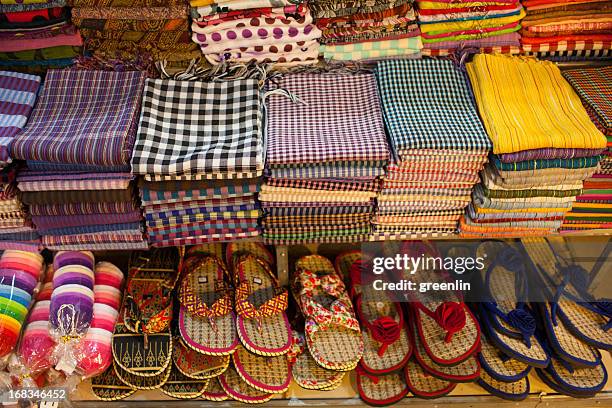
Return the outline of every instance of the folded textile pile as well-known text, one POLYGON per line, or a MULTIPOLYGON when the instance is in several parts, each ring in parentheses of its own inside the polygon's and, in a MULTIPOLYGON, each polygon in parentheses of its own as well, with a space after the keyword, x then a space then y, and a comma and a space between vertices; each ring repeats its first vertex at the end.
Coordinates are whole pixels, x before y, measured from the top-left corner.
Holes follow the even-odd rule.
POLYGON ((573 87, 580 97, 587 112, 597 127, 607 138, 607 150, 603 152, 603 157, 600 163, 600 167, 595 174, 584 182, 583 194, 577 197, 572 209, 566 216, 562 228, 564 230, 601 229, 600 228, 612 229, 612 66, 597 68, 587 68, 563 71, 563 76, 573 87))
POLYGON ((420 32, 417 22, 412 0, 358 0, 346 2, 339 2, 335 0, 314 0, 309 3, 313 10, 318 26, 322 32, 321 42, 322 54, 326 60, 371 60, 385 58, 419 58, 422 45, 420 32))
POLYGON ((309 8, 300 0, 191 0, 193 21, 192 23, 193 41, 198 44, 208 62, 214 65, 226 62, 245 63, 253 61, 264 63, 272 62, 287 65, 312 64, 317 62, 319 51, 318 39, 321 33, 314 23, 309 8))
POLYGON ((370 219, 379 182, 390 155, 386 140, 374 75, 367 73, 346 74, 340 73, 317 74, 301 73, 287 75, 276 81, 278 87, 290 93, 293 98, 273 93, 268 99, 267 136, 267 180, 259 196, 265 215, 262 222, 265 242, 280 244, 315 242, 355 242, 367 240, 370 232, 370 219))
POLYGON ((483 2, 474 3, 467 0, 438 1, 422 0, 417 0, 419 25, 422 32, 424 48, 423 55, 447 55, 464 48, 479 49, 484 52, 493 52, 518 54, 520 50, 520 21, 525 15, 522 4, 517 0, 487 0, 483 2))
POLYGON ((72 65, 76 56, 81 55, 82 45, 82 40, 78 31, 70 21, 70 14, 64 0, 34 0, 30 1, 0 0, 0 67, 21 72, 42 73, 51 68, 62 68, 72 65))
POLYGON ((148 57, 156 61, 164 60, 171 64, 183 63, 199 56, 199 51, 190 39, 188 13, 188 7, 185 0, 71 0, 73 21, 78 26, 85 41, 85 49, 94 55, 106 59, 134 60, 139 57, 148 57))
POLYGON ((612 2, 604 0, 577 1, 573 0, 524 0, 523 4, 527 11, 527 15, 522 22, 521 41, 523 52, 543 58, 563 61, 590 58, 609 58, 612 54, 612 2))
POLYGON ((41 80, 40 76, 4 71, 0 71, 0 214, 0 249, 12 248, 17 249, 37 249, 41 240, 31 224, 30 218, 19 197, 15 182, 16 166, 12 165, 12 159, 9 154, 9 145, 15 136, 25 127, 36 100, 41 80))
POLYGON ((486 162, 491 143, 479 119, 465 74, 449 60, 382 61, 376 69, 384 116, 395 157, 395 161, 389 165, 377 202, 378 206, 374 221, 374 235, 376 239, 406 239, 455 233, 459 219, 469 202, 473 186, 478 182, 478 173, 486 162))
POLYGON ((481 174, 482 182, 474 191, 471 204, 461 226, 461 234, 472 237, 491 236, 541 235, 557 231, 575 199, 582 191, 582 182, 596 171, 601 153, 606 149, 606 139, 592 122, 573 89, 563 78, 560 71, 552 62, 498 55, 478 54, 467 66, 482 120, 493 143, 493 156, 481 174))
POLYGON ((32 219, 43 239, 43 244, 51 250, 70 249, 139 249, 147 247, 141 231, 141 214, 136 202, 129 161, 134 141, 145 74, 138 72, 115 72, 68 70, 49 70, 39 100, 25 129, 15 137, 10 147, 12 156, 27 161, 28 170, 20 172, 17 179, 23 202, 30 205, 32 219))
POLYGON ((207 82, 192 77, 191 80, 148 79, 145 86, 142 113, 132 160, 133 174, 145 176, 140 188, 147 226, 148 240, 154 246, 172 246, 241 239, 259 235, 258 220, 260 212, 255 201, 264 165, 264 148, 262 115, 263 101, 258 78, 207 82))

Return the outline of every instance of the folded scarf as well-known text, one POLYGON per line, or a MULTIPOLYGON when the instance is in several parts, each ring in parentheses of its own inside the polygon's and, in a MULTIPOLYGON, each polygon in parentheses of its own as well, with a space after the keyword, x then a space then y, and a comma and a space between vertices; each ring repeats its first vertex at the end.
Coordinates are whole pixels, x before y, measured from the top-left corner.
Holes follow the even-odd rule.
POLYGON ((83 42, 80 34, 77 32, 73 34, 61 34, 51 37, 38 39, 35 41, 28 39, 16 39, 1 41, 0 44, 0 52, 14 52, 39 49, 44 48, 64 46, 82 46, 83 42))

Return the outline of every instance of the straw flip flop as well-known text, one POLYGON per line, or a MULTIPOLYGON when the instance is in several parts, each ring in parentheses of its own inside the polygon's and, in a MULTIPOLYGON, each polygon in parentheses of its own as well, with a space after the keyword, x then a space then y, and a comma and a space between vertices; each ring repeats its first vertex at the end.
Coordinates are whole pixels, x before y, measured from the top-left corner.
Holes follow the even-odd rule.
POLYGON ((229 367, 227 371, 218 377, 222 388, 230 398, 248 404, 257 404, 264 403, 272 399, 273 394, 260 391, 253 388, 243 381, 237 372, 233 367, 229 367))
POLYGON ((229 355, 234 352, 239 343, 236 331, 235 316, 233 309, 233 292, 230 286, 230 277, 225 264, 217 257, 206 255, 194 254, 186 259, 183 266, 183 276, 179 285, 178 297, 180 305, 178 326, 180 335, 188 347, 200 353, 216 356, 229 355))
POLYGON ((578 368, 563 360, 555 358, 551 358, 551 364, 544 370, 548 374, 557 385, 567 393, 571 395, 577 395, 590 396, 595 394, 603 389, 607 382, 608 376, 605 366, 601 361, 596 367, 578 368))
POLYGON ((186 251, 185 256, 186 259, 192 256, 210 256, 215 257, 221 260, 224 256, 223 245, 220 243, 209 243, 203 244, 195 245, 191 247, 186 251))
POLYGON ((456 384, 451 382, 434 377, 430 375, 413 359, 411 359, 404 369, 405 378, 409 391, 417 397, 427 399, 438 398, 448 394, 456 387, 456 384))
POLYGON ((399 401, 407 395, 409 391, 405 380, 403 372, 400 371, 380 376, 375 376, 365 371, 360 364, 357 368, 356 377, 357 388, 361 399, 368 404, 375 406, 384 406, 393 404, 399 401))
POLYGON ((210 379, 208 384, 204 391, 200 397, 205 400, 210 401, 226 401, 229 397, 221 385, 218 377, 210 379))
MULTIPOLYGON (((459 293, 448 291, 440 292, 433 296, 414 291, 410 295, 410 307, 420 340, 426 352, 435 363, 442 365, 456 365, 469 358, 476 352, 480 343, 480 327, 475 317, 463 301, 459 293)), ((414 257, 430 256, 435 258, 441 256, 436 248, 425 242, 417 241, 404 242, 401 253, 414 257)), ((410 278, 422 282, 436 282, 447 279, 446 271, 421 269, 410 278)))
POLYGON ((525 363, 512 358, 504 354, 489 342, 485 335, 481 335, 481 349, 478 356, 482 371, 486 371, 487 375, 498 381, 511 383, 516 382, 526 377, 531 370, 531 367, 525 363))
POLYGON ((208 379, 196 379, 190 378, 182 374, 180 370, 178 370, 176 366, 173 365, 169 378, 160 388, 161 392, 171 397, 179 399, 194 399, 200 397, 207 387, 210 380, 208 379))
POLYGON ((229 365, 230 360, 230 356, 215 356, 199 353, 186 346, 180 338, 175 338, 172 358, 176 368, 185 376, 189 378, 202 380, 216 377, 224 372, 229 365))
POLYGON ((172 337, 169 332, 152 334, 136 334, 127 329, 123 323, 119 322, 115 326, 112 341, 112 350, 114 362, 122 370, 134 376, 149 377, 157 377, 164 373, 170 365, 172 360, 172 337))
POLYGON ((264 356, 276 356, 285 354, 290 350, 292 340, 291 327, 285 311, 288 306, 288 291, 281 287, 270 265, 265 261, 250 254, 244 254, 234 259, 235 297, 235 307, 237 315, 236 325, 239 338, 243 346, 253 353, 264 356))
POLYGON ((134 375, 124 370, 114 361, 114 367, 116 375, 121 382, 130 387, 137 390, 151 390, 158 389, 168 381, 172 368, 170 364, 167 369, 157 376, 152 376, 146 377, 134 375))
POLYGON ((480 366, 477 357, 473 355, 460 363, 452 366, 446 366, 438 364, 432 360, 425 350, 418 335, 415 325, 411 322, 410 327, 410 340, 413 345, 415 359, 425 371, 437 378, 455 383, 471 382, 478 378, 480 374, 480 366))
POLYGON ((243 347, 239 347, 232 356, 234 367, 241 378, 250 386, 260 391, 268 393, 283 393, 288 389, 291 382, 291 372, 289 363, 286 355, 267 357, 257 355, 250 352, 243 347))
POLYGON ((522 378, 514 382, 504 382, 497 380, 490 376, 487 372, 483 372, 477 382, 485 390, 493 395, 506 400, 519 401, 524 400, 529 395, 530 387, 529 381, 527 377, 522 378))
POLYGON ((335 389, 341 384, 346 372, 340 371, 329 370, 318 365, 307 350, 304 335, 294 331, 294 343, 291 350, 288 354, 289 361, 292 366, 292 375, 294 382, 302 388, 312 390, 331 390, 335 389))
POLYGON ((233 265, 236 260, 243 255, 250 254, 266 262, 271 266, 273 266, 275 262, 275 256, 270 252, 266 246, 258 242, 239 241, 235 242, 227 243, 226 254, 226 261, 228 265, 233 265))
POLYGON ((584 342, 601 349, 612 350, 612 318, 612 302, 608 299, 597 299, 588 292, 590 279, 588 273, 581 267, 557 258, 549 243, 544 239, 531 238, 523 242, 523 246, 530 256, 535 268, 539 273, 540 282, 543 288, 548 290, 549 313, 554 326, 561 320, 567 329, 584 342))
POLYGON ((364 346, 358 321, 356 320, 351 301, 347 293, 342 279, 334 269, 333 265, 328 259, 318 255, 312 255, 301 258, 297 261, 295 266, 296 270, 292 288, 296 300, 306 320, 305 329, 306 344, 311 355, 318 364, 327 369, 339 371, 349 371, 354 369, 363 356, 364 346))
POLYGON ((136 389, 126 385, 120 381, 115 372, 113 365, 111 365, 101 374, 92 378, 91 382, 92 386, 92 391, 95 397, 103 401, 117 401, 128 397, 136 392, 136 389))
POLYGON ((476 251, 476 256, 485 259, 485 267, 482 271, 482 285, 485 301, 478 303, 480 323, 492 343, 506 354, 518 360, 537 367, 545 367, 550 360, 535 336, 536 320, 527 306, 526 302, 529 298, 528 278, 524 259, 520 252, 504 242, 498 241, 486 241, 479 245, 476 251))
POLYGON ((373 374, 379 375, 402 369, 412 354, 412 350, 401 304, 393 301, 388 294, 382 291, 376 291, 368 282, 364 282, 364 276, 375 277, 371 272, 371 266, 361 251, 351 251, 341 254, 336 258, 335 267, 340 276, 348 276, 350 280, 350 291, 361 326, 364 345, 364 352, 360 364, 363 369, 373 374))

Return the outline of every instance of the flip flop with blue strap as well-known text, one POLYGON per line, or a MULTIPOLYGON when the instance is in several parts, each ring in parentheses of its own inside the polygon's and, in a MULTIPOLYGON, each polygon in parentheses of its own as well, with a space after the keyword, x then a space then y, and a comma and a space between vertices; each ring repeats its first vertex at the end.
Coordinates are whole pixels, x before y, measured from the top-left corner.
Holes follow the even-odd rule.
POLYGON ((536 327, 536 320, 527 306, 529 286, 523 255, 516 249, 504 242, 498 241, 486 241, 479 246, 475 256, 492 260, 485 263, 485 267, 482 272, 482 283, 485 300, 478 304, 480 323, 490 342, 507 355, 517 360, 536 367, 546 367, 549 361, 548 356, 534 335, 536 327))
MULTIPOLYGON (((523 362, 514 359, 503 353, 492 344, 483 333, 481 337, 481 349, 478 354, 478 358, 481 366, 481 377, 483 371, 494 380, 505 383, 510 383, 517 382, 528 376, 532 367, 523 362)), ((491 386, 496 385, 489 381, 487 383, 491 386)))
POLYGON ((487 372, 483 372, 477 382, 485 390, 493 395, 503 399, 514 401, 520 401, 525 399, 529 394, 530 388, 530 384, 527 377, 522 378, 514 382, 503 382, 490 377, 487 372))

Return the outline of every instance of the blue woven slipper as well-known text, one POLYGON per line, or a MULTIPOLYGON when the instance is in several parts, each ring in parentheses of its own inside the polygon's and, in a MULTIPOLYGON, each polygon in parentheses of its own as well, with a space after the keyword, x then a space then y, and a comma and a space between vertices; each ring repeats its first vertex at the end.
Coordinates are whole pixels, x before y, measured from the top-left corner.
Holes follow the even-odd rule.
POLYGON ((528 375, 532 367, 523 362, 521 362, 506 355, 490 343, 484 334, 481 337, 481 349, 478 354, 478 358, 482 369, 481 372, 484 371, 493 379, 497 381, 510 383, 519 381, 528 375))
POLYGON ((524 400, 529 395, 530 387, 529 381, 527 377, 525 377, 514 382, 502 382, 495 379, 490 376, 484 371, 476 382, 485 390, 493 395, 506 400, 519 401, 524 400))

